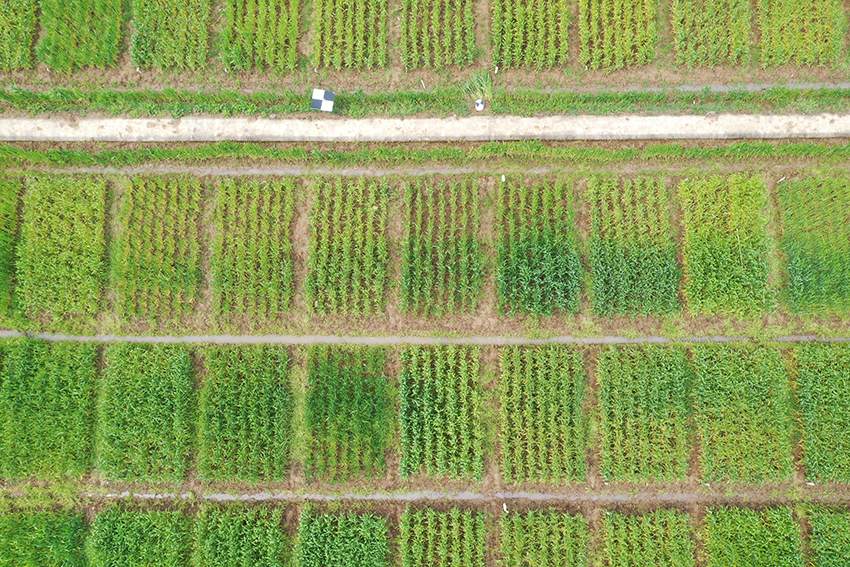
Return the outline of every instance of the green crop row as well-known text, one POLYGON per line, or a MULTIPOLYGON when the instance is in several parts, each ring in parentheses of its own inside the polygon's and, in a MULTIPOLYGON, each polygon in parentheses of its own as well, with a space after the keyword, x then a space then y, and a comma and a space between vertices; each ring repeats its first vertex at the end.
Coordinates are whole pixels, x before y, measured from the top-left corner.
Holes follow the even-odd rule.
POLYGON ((244 70, 256 69, 295 71, 297 64, 297 44, 299 36, 299 27, 301 2, 297 0, 227 0, 224 5, 224 14, 225 24, 219 39, 222 60, 226 70, 244 70))
POLYGON ((402 64, 407 68, 430 67, 438 70, 450 66, 463 67, 472 63, 475 55, 475 43, 473 4, 472 0, 403 0, 402 5, 400 44, 399 48, 402 64))
POLYGON ((387 42, 388 34, 388 0, 316 0, 312 3, 313 21, 313 60, 316 65, 333 67, 338 70, 344 68, 356 69, 363 68, 367 69, 385 67, 388 62, 387 42))
POLYGON ((835 64, 841 56, 847 24, 847 15, 844 10, 841 0, 758 0, 760 36, 761 63, 763 67, 792 63, 799 65, 822 65, 835 64))
POLYGON ((580 47, 579 64, 591 69, 614 69, 650 63, 655 58, 655 48, 658 38, 656 27, 656 18, 658 10, 658 0, 578 0, 579 10, 579 26, 580 47))
POLYGON ((541 0, 531 3, 520 0, 493 0, 491 14, 493 56, 495 65, 509 68, 523 65, 539 69, 568 64, 570 56, 568 38, 568 32, 570 21, 570 0, 541 0))
POLYGON ((673 0, 672 13, 677 60, 680 64, 690 67, 702 66, 713 67, 717 65, 738 65, 746 62, 751 41, 752 13, 750 0, 673 0))
POLYGON ((462 511, 458 508, 453 508, 447 513, 438 512, 431 508, 416 510, 408 508, 401 517, 399 541, 402 567, 423 567, 457 565, 472 567, 485 567, 484 557, 486 532, 484 514, 480 512, 462 511))

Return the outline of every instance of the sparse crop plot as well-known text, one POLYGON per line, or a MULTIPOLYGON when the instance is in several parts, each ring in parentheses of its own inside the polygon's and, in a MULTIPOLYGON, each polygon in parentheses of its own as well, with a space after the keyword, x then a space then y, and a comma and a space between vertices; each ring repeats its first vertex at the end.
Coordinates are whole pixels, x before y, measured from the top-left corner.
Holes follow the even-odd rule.
POLYGON ((785 64, 806 65, 835 65, 841 60, 847 21, 841 0, 758 0, 758 22, 760 35, 761 65, 765 67, 785 64))
POLYGON ((583 274, 574 222, 575 215, 571 187, 561 182, 539 186, 526 185, 510 179, 499 187, 498 199, 497 286, 501 309, 509 313, 522 312, 549 316, 556 310, 572 313, 577 312, 583 274))
POLYGON ((539 69, 568 64, 569 60, 568 30, 570 21, 570 2, 566 0, 543 0, 532 4, 519 0, 493 0, 491 9, 492 19, 492 28, 491 32, 495 65, 507 68, 521 66, 533 67, 539 69))
POLYGON ((248 70, 255 68, 262 70, 295 71, 297 63, 297 44, 299 37, 300 0, 227 0, 224 4, 224 27, 219 38, 222 61, 228 70, 248 70))
POLYGON ((40 0, 41 27, 45 30, 36 50, 37 59, 52 69, 67 73, 83 67, 104 68, 114 66, 124 42, 122 0, 81 0, 70 2, 63 0, 40 0))
POLYGON ((707 509, 705 545, 708 557, 707 565, 711 567, 726 567, 732 565, 745 565, 749 567, 803 567, 802 543, 798 525, 794 519, 790 507, 769 508, 762 510, 722 507, 707 509))
POLYGON ((623 0, 619 2, 613 2, 601 0, 579 0, 579 31, 581 51, 579 57, 580 64, 592 69, 617 69, 650 63, 655 57, 655 47, 658 40, 656 25, 656 20, 658 9, 658 0, 623 0))
POLYGON ((710 482, 723 480, 752 483, 787 480, 791 475, 791 431, 790 388, 787 375, 778 350, 741 345, 731 346, 694 346, 692 350, 695 369, 696 422, 700 440, 703 478, 710 482))
POLYGON ((597 371, 600 396, 601 474, 607 479, 635 481, 684 479, 688 473, 692 430, 689 423, 692 412, 691 392, 693 375, 684 349, 654 346, 608 347, 600 353, 597 371))
POLYGON ((799 345, 797 352, 799 404, 802 416, 803 436, 802 441, 806 476, 812 480, 850 482, 850 379, 850 348, 846 345, 812 345, 799 345))
POLYGON ((761 312, 772 306, 773 298, 768 286, 768 264, 769 246, 766 230, 767 221, 764 211, 767 204, 767 194, 763 180, 733 175, 727 179, 716 176, 704 179, 684 180, 679 187, 679 196, 683 210, 684 240, 683 248, 685 277, 684 291, 690 310, 694 313, 713 315, 724 312, 742 315, 761 312))
POLYGON ((451 66, 463 67, 472 63, 475 51, 473 0, 402 0, 400 48, 402 64, 407 68, 429 67, 439 69, 451 66))
POLYGON ((218 312, 223 316, 245 313, 271 318, 288 309, 293 291, 294 265, 291 236, 294 207, 295 183, 290 177, 280 182, 222 181, 217 190, 215 204, 216 232, 212 245, 212 288, 218 312))
POLYGON ((839 511, 821 507, 817 507, 807 516, 812 529, 809 544, 813 557, 812 566, 817 567, 844 567, 850 554, 850 513, 845 509, 839 511))
POLYGON ((695 538, 687 515, 677 510, 668 509, 642 514, 628 514, 605 511, 602 515, 602 525, 601 529, 602 543, 601 555, 606 565, 638 566, 643 565, 662 565, 674 567, 689 567, 695 565, 695 538))
POLYGON ((386 351, 379 348, 357 348, 346 350, 328 347, 315 347, 309 352, 308 387, 306 406, 306 424, 311 440, 306 466, 308 476, 312 478, 324 478, 335 481, 347 480, 355 476, 372 477, 384 474, 386 466, 386 454, 392 441, 393 395, 388 377, 384 374, 386 365, 386 351))
POLYGON ((456 565, 462 565, 466 567, 484 567, 485 543, 486 530, 483 513, 453 508, 448 512, 438 512, 431 508, 416 510, 408 508, 401 517, 400 525, 399 546, 401 550, 401 567, 428 567, 456 565))
POLYGON ((777 186, 783 229, 781 245, 787 259, 788 302, 792 311, 806 313, 833 311, 850 312, 850 183, 840 177, 820 177, 808 179, 784 181, 777 186))
POLYGON ((583 407, 585 397, 586 381, 581 350, 564 346, 524 347, 513 346, 502 349, 500 389, 502 476, 506 482, 584 480, 586 469, 587 425, 583 407))
POLYGON ((180 482, 185 476, 193 437, 194 391, 193 361, 188 351, 181 346, 118 343, 108 347, 105 352, 106 366, 102 376, 98 398, 98 414, 96 426, 96 470, 109 479, 140 480, 180 482))
POLYGON ((186 565, 190 554, 191 538, 191 519, 182 512, 162 511, 137 511, 112 508, 98 514, 93 523, 86 544, 90 567, 137 567, 142 565, 152 567, 181 567, 186 565))
POLYGON ((387 234, 387 216, 389 189, 384 182, 372 181, 361 177, 355 181, 337 179, 318 179, 311 219, 308 267, 309 271, 305 285, 308 306, 317 313, 337 312, 370 313, 382 310, 385 303, 385 292, 389 276, 389 242, 387 234))
POLYGON ((87 565, 83 549, 84 535, 86 524, 82 514, 66 512, 13 512, 0 515, 0 567, 83 567, 87 565))
POLYGON ((443 347, 429 348, 413 347, 402 352, 402 373, 400 379, 400 432, 402 451, 400 470, 403 477, 423 471, 428 475, 480 479, 483 473, 483 437, 481 413, 481 393, 479 383, 479 352, 477 348, 457 347, 443 347))
POLYGON ((0 178, 0 320, 11 315, 14 282, 15 260, 15 249, 18 230, 18 207, 22 184, 18 179, 0 178))
POLYGON ((213 480, 251 482, 271 482, 283 480, 288 473, 293 401, 289 377, 290 359, 286 350, 280 347, 246 345, 211 347, 205 351, 207 373, 200 394, 200 421, 198 469, 200 478, 213 480))
POLYGON ((710 67, 717 65, 739 65, 747 60, 750 48, 752 13, 750 0, 674 0, 672 9, 673 29, 678 63, 691 67, 701 66, 710 67))
POLYGON ((11 2, 3 2, 3 8, 0 12, 0 71, 14 71, 29 68, 33 65, 32 51, 37 31, 37 16, 38 4, 37 0, 16 0, 11 2))
POLYGON ((435 185, 414 182, 406 188, 405 213, 407 238, 404 247, 401 280, 401 299, 403 308, 418 314, 435 315, 457 311, 469 312, 474 311, 483 286, 484 258, 478 231, 480 223, 478 183, 462 182, 435 185))
POLYGON ((145 318, 152 319, 174 317, 191 313, 194 307, 202 277, 200 264, 201 248, 200 219, 202 188, 198 179, 171 179, 152 177, 136 179, 126 185, 121 196, 117 218, 118 231, 115 238, 112 255, 112 281, 117 294, 116 311, 120 318, 145 318))
POLYGON ((205 66, 208 52, 211 0, 132 0, 134 34, 131 43, 131 54, 136 65, 146 68, 153 67, 164 69, 175 67, 182 69, 199 69, 205 66))
POLYGON ((583 516, 564 513, 551 510, 533 510, 526 513, 511 512, 501 517, 501 567, 524 567, 532 565, 542 567, 585 567, 588 563, 589 528, 587 520, 583 516))
POLYGON ((589 249, 592 283, 591 287, 593 311, 602 316, 625 313, 658 314, 675 311, 678 307, 678 285, 680 277, 669 205, 670 193, 664 180, 650 178, 618 179, 596 177, 588 181, 588 200, 590 204, 590 238, 589 249))
POLYGON ((297 555, 299 567, 349 567, 353 565, 365 565, 377 567, 386 567, 390 560, 387 523, 385 518, 369 514, 320 514, 308 509, 301 512, 297 555))
POLYGON ((291 565, 293 541, 291 537, 286 533, 282 517, 283 509, 279 507, 273 508, 266 506, 249 507, 230 504, 226 506, 211 506, 203 508, 198 514, 194 523, 194 547, 191 564, 196 566, 261 567, 280 567, 291 565))
POLYGON ((332 67, 336 69, 370 69, 384 67, 388 64, 387 46, 388 32, 387 0, 317 0, 312 3, 313 49, 312 63, 316 66, 332 67))

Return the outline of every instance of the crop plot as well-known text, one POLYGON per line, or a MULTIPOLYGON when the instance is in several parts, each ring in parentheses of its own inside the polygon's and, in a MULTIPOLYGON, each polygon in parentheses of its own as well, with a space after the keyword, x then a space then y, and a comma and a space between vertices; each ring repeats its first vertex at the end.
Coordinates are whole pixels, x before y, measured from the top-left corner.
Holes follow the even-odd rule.
POLYGON ((40 0, 41 26, 45 32, 36 49, 37 59, 52 69, 67 73, 83 67, 107 68, 115 65, 123 42, 123 2, 119 0, 82 0, 71 2, 60 0, 40 0))
POLYGON ((184 478, 193 437, 194 401, 194 383, 192 358, 187 350, 179 346, 118 343, 108 347, 105 354, 106 366, 102 376, 98 401, 98 417, 96 427, 96 469, 108 479, 143 480, 178 482, 184 478))
POLYGON ((21 236, 17 257, 17 298, 19 306, 31 318, 41 318, 49 315, 55 324, 66 327, 74 320, 90 319, 98 312, 105 273, 105 217, 106 183, 96 178, 52 177, 29 178, 24 196, 21 236))
POLYGON ((591 206, 589 251, 592 281, 592 303, 595 313, 602 316, 626 313, 656 314, 674 312, 678 307, 678 285, 680 274, 677 264, 676 249, 669 206, 670 196, 664 180, 641 178, 619 180, 597 177, 588 181, 588 199, 591 206))
POLYGON ((781 240, 781 245, 787 259, 788 302, 792 311, 807 313, 831 311, 850 312, 850 184, 840 177, 804 179, 779 183, 777 190, 779 197, 784 234, 781 240))
POLYGON ((524 66, 540 69, 567 64, 569 60, 568 30, 570 21, 570 2, 566 0, 542 0, 532 4, 519 0, 493 0, 491 9, 492 19, 492 29, 491 33, 495 65, 506 68, 524 66))
POLYGON ((293 402, 289 378, 290 359, 286 350, 279 347, 245 345, 240 347, 212 347, 205 350, 207 372, 200 395, 199 476, 205 479, 247 482, 270 482, 283 480, 288 472, 293 402))
POLYGON ((15 260, 15 249, 18 230, 18 206, 22 184, 18 179, 0 178, 0 319, 11 316, 14 284, 15 260))
POLYGON ((760 179, 734 175, 725 180, 718 176, 696 180, 684 180, 679 187, 679 196, 683 210, 684 232, 684 245, 685 295, 692 312, 712 315, 723 312, 738 314, 752 314, 763 311, 772 306, 773 298, 768 286, 768 262, 769 248, 764 210, 767 204, 767 194, 764 184, 760 179))
POLYGON ((226 565, 230 567, 282 567, 289 564, 293 549, 292 537, 288 536, 283 525, 282 508, 265 506, 251 507, 229 505, 204 507, 198 514, 193 525, 194 545, 191 565, 202 566, 226 565))
POLYGON ((835 65, 841 60, 845 33, 847 24, 847 16, 844 12, 841 0, 758 0, 758 21, 760 36, 761 63, 763 67, 787 64, 802 65, 835 65))
POLYGON ((501 309, 509 313, 522 312, 538 315, 551 315, 556 309, 572 313, 577 312, 582 278, 582 268, 578 250, 578 241, 574 223, 575 215, 571 190, 566 184, 559 182, 553 185, 529 186, 509 180, 500 185, 498 197, 497 287, 501 309))
POLYGON ((674 567, 690 567, 695 565, 695 538, 687 515, 677 510, 660 510, 644 514, 627 514, 605 511, 602 515, 601 538, 602 536, 601 555, 606 565, 662 565, 674 567))
POLYGON ((164 69, 175 67, 182 69, 199 69, 205 66, 208 52, 211 0, 132 0, 133 22, 134 33, 131 43, 131 54, 136 65, 146 68, 153 67, 164 69))
POLYGON ((478 348, 451 347, 423 348, 413 347, 402 352, 402 374, 400 378, 400 432, 402 451, 400 471, 404 477, 424 470, 428 475, 480 479, 483 473, 483 435, 481 413, 481 393, 479 383, 479 353, 478 348))
POLYGON ((847 563, 847 559, 850 555, 850 513, 846 510, 833 510, 821 507, 815 507, 808 517, 812 530, 809 543, 813 558, 812 564, 816 567, 841 567, 847 563))
POLYGON ((33 45, 36 37, 38 20, 37 16, 38 4, 37 0, 20 0, 10 3, 4 3, 3 9, 0 15, 0 71, 6 72, 20 70, 31 67, 33 63, 32 54, 33 45))
POLYGON ((706 512, 706 527, 705 545, 708 557, 707 565, 714 567, 734 565, 746 565, 750 567, 803 567, 802 544, 798 525, 793 518, 791 509, 787 507, 769 508, 762 510, 722 507, 724 508, 709 508, 706 512))
POLYGON ((587 424, 582 406, 585 398, 586 382, 582 353, 579 349, 560 346, 532 347, 523 348, 514 346, 502 348, 500 391, 502 475, 506 482, 583 480, 586 471, 587 424))
POLYGON ((82 514, 63 512, 38 512, 34 513, 14 512, 0 515, 0 566, 5 567, 31 566, 46 567, 84 567, 86 563, 83 546, 86 523, 82 514))
POLYGON ((713 67, 717 65, 739 65, 747 60, 750 48, 751 23, 753 18, 750 0, 674 0, 672 10, 673 29, 678 63, 691 67, 713 67))
POLYGON ((308 306, 318 313, 337 312, 370 313, 382 310, 385 303, 385 292, 389 276, 389 243, 387 232, 388 187, 384 182, 367 181, 362 177, 355 181, 344 181, 340 178, 318 180, 312 213, 308 263, 309 271, 305 285, 308 306))
POLYGON ((692 351, 696 373, 695 387, 696 409, 696 420, 700 441, 703 476, 709 482, 724 480, 752 483, 787 480, 791 475, 791 423, 789 383, 778 350, 745 346, 728 347, 712 345, 694 347, 692 351))
POLYGON ((797 351, 799 405, 802 415, 803 437, 802 441, 806 474, 811 480, 850 482, 850 380, 850 349, 845 345, 800 345, 797 351))
POLYGON ((438 512, 431 508, 420 510, 414 510, 408 507, 401 517, 399 541, 402 567, 425 567, 457 565, 468 567, 484 567, 485 537, 486 533, 483 513, 453 508, 448 512, 438 512))
POLYGON ((154 567, 174 567, 186 565, 190 553, 191 539, 191 518, 181 512, 161 511, 137 511, 112 508, 97 515, 92 525, 86 545, 90 567, 134 567, 142 565, 154 567))
POLYGON ((169 179, 152 177, 134 180, 126 186, 120 201, 117 222, 119 229, 115 238, 112 256, 112 279, 117 296, 116 310, 120 318, 147 317, 151 319, 189 314, 193 310, 202 278, 200 263, 200 218, 202 187, 197 179, 169 179))
POLYGON ((313 56, 312 63, 316 66, 332 67, 338 70, 343 68, 354 69, 369 69, 385 67, 388 62, 387 49, 388 31, 387 0, 316 0, 312 5, 313 45, 313 56))
POLYGON ((402 65, 408 68, 430 67, 436 69, 440 69, 451 66, 463 67, 472 63, 475 51, 475 25, 472 0, 403 0, 402 4, 400 48, 402 65))
POLYGON ((250 313, 270 318, 288 309, 293 291, 294 265, 291 234, 294 206, 295 183, 290 177, 281 182, 261 183, 248 181, 237 183, 231 180, 222 181, 217 191, 215 204, 216 233, 212 245, 212 266, 213 294, 220 314, 224 316, 240 313, 250 313))
POLYGON ((606 347, 600 354, 597 372, 600 394, 601 473, 607 479, 635 481, 684 479, 687 475, 691 450, 691 428, 688 424, 692 413, 691 391, 693 375, 684 349, 653 346, 606 347))
POLYGON ((624 0, 617 3, 603 0, 579 0, 579 32, 581 49, 579 59, 580 64, 592 69, 617 69, 650 63, 655 57, 655 47, 658 41, 656 26, 656 18, 658 10, 658 0, 624 0))
POLYGON ((308 509, 301 512, 297 555, 299 567, 348 567, 354 565, 365 565, 377 567, 387 567, 390 563, 389 539, 386 519, 369 514, 320 514, 308 509))
POLYGON ((295 71, 297 64, 297 44, 299 36, 300 0, 227 0, 224 4, 224 26, 219 39, 222 60, 226 69, 241 70, 245 71, 254 68, 262 70, 295 71))
POLYGON ((308 389, 306 404, 306 423, 311 439, 306 465, 308 477, 325 478, 336 481, 346 480, 356 476, 373 477, 384 473, 386 466, 385 458, 392 441, 393 395, 388 377, 384 374, 386 365, 386 351, 379 348, 365 348, 346 350, 324 347, 315 347, 309 352, 308 389))
POLYGON ((413 184, 407 187, 405 203, 407 239, 405 243, 401 281, 401 299, 403 308, 419 314, 436 315, 457 311, 469 312, 474 311, 483 286, 483 249, 477 233, 480 220, 477 183, 459 182, 448 185, 413 184))
POLYGON ((501 567, 523 567, 532 565, 542 567, 585 567, 588 563, 589 528, 587 520, 582 516, 563 513, 552 510, 533 510, 523 514, 511 512, 502 516, 501 523, 501 567))

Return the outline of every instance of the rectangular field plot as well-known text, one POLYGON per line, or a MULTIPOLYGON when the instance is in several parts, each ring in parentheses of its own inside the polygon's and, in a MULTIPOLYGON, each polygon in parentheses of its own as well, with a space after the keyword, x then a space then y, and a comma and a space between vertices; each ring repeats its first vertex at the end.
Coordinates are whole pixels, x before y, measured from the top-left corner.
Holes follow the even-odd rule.
POLYGON ((224 5, 224 26, 219 37, 222 62, 227 70, 248 70, 255 68, 262 70, 294 71, 297 64, 297 44, 299 37, 300 0, 225 0, 224 5))
POLYGON ((763 181, 734 174, 726 180, 718 176, 697 180, 685 180, 679 186, 679 196, 683 210, 684 244, 685 295, 691 312, 712 315, 723 312, 739 314, 751 314, 763 311, 772 305, 773 299, 768 287, 768 263, 769 247, 764 210, 767 204, 767 194, 763 181))
POLYGON ((803 436, 802 441, 806 476, 811 480, 850 482, 850 345, 800 345, 797 352, 799 404, 802 416, 803 436))
POLYGON ((13 2, 5 2, 0 16, 0 71, 6 72, 20 70, 31 67, 33 63, 32 52, 38 28, 38 20, 37 16, 38 0, 18 0, 13 2))
POLYGON ((67 73, 83 67, 95 67, 101 69, 115 65, 120 51, 124 43, 123 28, 123 0, 78 0, 71 2, 63 0, 40 0, 42 37, 36 49, 36 58, 52 69, 67 73))
POLYGON ((651 513, 641 514, 627 514, 603 511, 601 531, 601 555, 606 565, 622 565, 627 566, 652 565, 678 567, 691 567, 695 565, 695 538, 687 514, 676 510, 659 510, 651 513))
POLYGON ((595 313, 602 316, 626 313, 657 314, 675 311, 678 307, 678 286, 680 275, 676 255, 677 250, 673 235, 671 213, 669 208, 670 196, 664 180, 641 178, 618 180, 611 178, 595 178, 588 181, 588 199, 590 203, 590 251, 592 304, 595 313))
POLYGON ((323 478, 334 481, 346 480, 356 476, 371 477, 383 475, 386 467, 386 454, 392 442, 394 403, 391 385, 388 377, 384 374, 386 365, 386 351, 379 348, 357 348, 346 350, 328 347, 315 347, 309 352, 308 387, 306 406, 306 425, 311 439, 305 467, 309 478, 323 478))
POLYGON ((583 274, 574 222, 575 216, 571 188, 560 182, 554 185, 530 186, 510 180, 500 185, 498 193, 497 286, 501 309, 509 313, 519 312, 550 316, 557 310, 572 313, 577 312, 583 274))
POLYGON ((791 433, 790 388, 779 350, 746 346, 699 346, 692 349, 695 369, 696 422, 700 439, 703 477, 708 483, 722 480, 751 483, 787 480, 791 475, 791 433))
POLYGON ((710 67, 717 65, 739 65, 747 60, 750 48, 751 21, 753 17, 750 0, 674 0, 672 9, 673 31, 678 63, 691 67, 701 66, 710 67))
POLYGON ((279 347, 255 346, 229 347, 210 347, 205 351, 207 372, 200 395, 199 476, 204 479, 249 482, 271 482, 283 480, 288 472, 293 402, 289 376, 290 360, 287 351, 279 347))
POLYGON ((813 558, 812 566, 817 567, 841 567, 846 566, 850 555, 850 513, 846 509, 840 510, 832 510, 827 508, 817 507, 807 516, 811 527, 811 534, 809 540, 809 544, 813 558))
POLYGON ((579 57, 580 64, 592 69, 619 69, 631 66, 649 64, 655 57, 655 47, 658 40, 656 25, 656 18, 658 10, 658 0, 623 0, 616 2, 601 0, 579 0, 579 31, 581 51, 579 57))
POLYGON ((515 346, 502 349, 500 389, 502 476, 506 482, 583 480, 586 472, 587 425, 582 406, 585 398, 586 382, 582 353, 579 349, 560 346, 532 347, 523 348, 515 346))
POLYGON ((343 68, 354 69, 370 69, 384 67, 388 64, 387 48, 388 32, 387 0, 315 0, 312 4, 313 46, 312 62, 314 66, 332 67, 338 70, 343 68))
POLYGON ((692 412, 691 391, 693 374, 684 349, 653 346, 608 347, 600 353, 597 371, 600 401, 601 473, 605 479, 634 481, 683 479, 688 475, 692 428, 688 425, 692 412))
POLYGON ((420 510, 407 508, 401 517, 399 541, 402 567, 430 567, 445 566, 484 567, 485 538, 486 534, 483 513, 453 508, 448 512, 439 512, 431 508, 420 510))
POLYGON ((480 479, 483 472, 483 437, 481 413, 481 392, 479 384, 479 352, 477 348, 452 347, 420 348, 413 347, 402 352, 402 374, 400 378, 400 432, 402 451, 400 470, 402 477, 424 471, 427 475, 480 479))
POLYGON ((841 61, 847 21, 847 17, 843 9, 841 0, 758 0, 758 17, 761 57, 761 66, 766 67, 786 64, 803 65, 835 65, 841 61))
POLYGON ((268 319, 288 309, 293 291, 294 265, 291 236, 294 205, 295 183, 291 178, 279 182, 261 182, 224 180, 218 187, 215 202, 216 233, 212 245, 212 282, 214 300, 220 315, 247 314, 268 319))
POLYGON ((402 0, 400 49, 402 65, 411 69, 425 67, 440 69, 451 66, 463 67, 472 63, 475 51, 473 0, 402 0))
POLYGON ((203 508, 195 518, 193 531, 194 547, 191 565, 201 566, 260 567, 281 567, 291 565, 293 542, 285 530, 282 515, 283 509, 264 506, 250 507, 230 504, 225 506, 211 506, 203 508))
POLYGON ((108 347, 105 352, 106 366, 100 384, 98 416, 96 427, 96 467, 101 474, 109 479, 163 481, 178 482, 185 477, 192 443, 194 382, 192 357, 184 347, 169 345, 139 345, 127 343, 119 343, 108 347))
POLYGON ((779 197, 783 234, 780 243, 787 260, 788 302, 792 311, 806 313, 830 311, 850 312, 850 183, 840 177, 785 181, 779 184, 777 190, 779 197))
POLYGON ((401 299, 403 308, 418 314, 435 315, 457 311, 470 312, 474 311, 483 286, 483 249, 477 232, 480 222, 478 187, 476 183, 466 182, 434 185, 414 183, 406 189, 406 240, 404 246, 401 282, 401 299))
POLYGON ((582 516, 547 510, 534 510, 523 514, 511 512, 502 516, 501 523, 501 539, 500 546, 502 567, 585 567, 588 563, 589 528, 587 520, 582 516))
POLYGON ((803 567, 802 543, 799 528, 792 515, 791 509, 787 507, 769 508, 761 510, 722 507, 706 509, 706 525, 705 546, 707 554, 707 566, 712 567, 727 567, 731 565, 738 565, 750 567, 803 567))
POLYGON ((181 567, 187 564, 191 546, 191 518, 181 512, 161 511, 135 511, 112 508, 98 514, 93 523, 86 544, 90 567, 135 567, 143 565, 147 567, 181 567))
POLYGON ((569 60, 568 32, 570 20, 570 0, 543 0, 533 4, 520 0, 493 0, 491 9, 492 19, 492 39, 495 65, 506 68, 524 66, 540 69, 567 64, 569 60))
POLYGON ((386 519, 370 514, 320 514, 308 509, 301 512, 299 531, 299 543, 297 553, 297 566, 302 567, 347 567, 357 565, 376 567, 387 567, 390 563, 389 538, 386 519))
POLYGON ((137 66, 145 68, 154 67, 161 69, 176 67, 182 69, 199 69, 205 66, 208 52, 211 0, 132 0, 133 26, 134 32, 131 43, 131 52, 133 60, 137 66))
POLYGON ((319 313, 336 312, 369 313, 382 310, 385 303, 385 292, 389 276, 389 242, 387 234, 388 187, 383 183, 362 178, 355 181, 336 179, 318 179, 311 218, 308 267, 309 271, 304 287, 309 308, 319 313))
POLYGON ((192 313, 202 279, 200 262, 201 252, 200 233, 202 190, 200 182, 194 179, 145 178, 128 182, 119 198, 117 221, 118 228, 112 252, 112 282, 117 295, 116 312, 120 318, 169 318, 192 313))
POLYGON ((0 515, 0 567, 85 567, 87 563, 83 548, 86 523, 82 514, 65 512, 13 512, 0 515))
POLYGON ((17 179, 0 178, 0 320, 11 315, 14 283, 15 259, 15 250, 19 223, 18 212, 22 183, 17 179))

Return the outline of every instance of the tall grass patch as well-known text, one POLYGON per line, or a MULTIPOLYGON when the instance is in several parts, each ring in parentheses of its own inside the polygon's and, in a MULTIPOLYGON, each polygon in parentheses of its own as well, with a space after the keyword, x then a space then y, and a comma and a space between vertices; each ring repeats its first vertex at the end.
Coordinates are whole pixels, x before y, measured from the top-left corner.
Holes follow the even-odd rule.
POLYGON ((840 62, 843 50, 844 36, 847 26, 847 16, 844 12, 841 0, 758 0, 758 23, 760 35, 761 66, 766 67, 786 64, 803 65, 834 65, 840 62))
POLYGON ((316 66, 331 67, 337 70, 344 69, 371 69, 385 67, 388 63, 387 45, 388 41, 388 0, 315 0, 312 4, 313 48, 312 63, 316 66))
POLYGON ((136 66, 147 68, 154 67, 161 69, 176 67, 180 69, 200 69, 205 66, 208 53, 211 0, 132 0, 134 34, 131 41, 131 54, 136 66))
POLYGON ((87 563, 83 550, 83 546, 86 523, 82 514, 70 512, 14 512, 0 515, 0 567, 85 567, 87 563))
POLYGON ((390 562, 389 538, 386 519, 372 514, 321 514, 309 508, 301 512, 297 558, 299 567, 348 567, 354 565, 367 565, 371 567, 387 567, 390 562))
POLYGON ((753 17, 750 0, 673 0, 672 10, 673 30, 677 62, 688 67, 713 67, 717 65, 739 65, 747 61, 750 49, 751 24, 753 17))
POLYGON ((850 554, 850 513, 846 510, 834 510, 823 507, 815 507, 807 517, 812 528, 809 543, 814 567, 842 567, 846 565, 850 554))
POLYGON ((203 567, 223 565, 230 567, 280 567, 292 565, 293 539, 287 533, 283 524, 283 508, 266 506, 249 507, 233 504, 226 506, 208 506, 201 509, 195 519, 193 527, 193 537, 194 543, 191 563, 192 567, 203 567))
POLYGON ((707 555, 707 566, 712 567, 725 567, 731 565, 745 565, 749 567, 803 567, 802 543, 798 526, 789 507, 768 508, 763 510, 723 507, 706 509, 706 529, 704 542, 707 555))
POLYGON ((658 10, 658 0, 624 0, 617 2, 598 0, 579 0, 579 21, 578 26, 580 46, 579 63, 591 69, 619 69, 632 66, 649 64, 655 57, 655 47, 658 41, 656 18, 658 10))
POLYGON ((219 37, 221 57, 226 69, 247 71, 253 68, 269 71, 295 71, 298 62, 297 47, 299 31, 301 0, 225 0, 224 5, 224 26, 219 37))
POLYGON ((3 8, 0 14, 0 71, 4 72, 21 70, 31 67, 33 63, 32 53, 37 31, 38 20, 37 16, 38 4, 37 0, 14 0, 3 3, 3 8))
POLYGON ((627 514, 616 512, 603 511, 601 531, 601 555, 606 565, 638 566, 643 565, 663 565, 673 567, 691 567, 695 565, 695 538, 687 515, 681 511, 668 509, 642 514, 627 514))
POLYGON ((556 65, 566 65, 569 61, 568 33, 570 21, 570 2, 566 0, 542 0, 533 4, 518 0, 493 0, 491 7, 491 33, 494 61, 495 65, 507 68, 522 66, 532 67, 537 69, 550 68, 556 65))
POLYGON ((37 59, 52 69, 67 73, 85 67, 93 67, 101 69, 114 66, 123 45, 123 0, 79 0, 71 2, 63 0, 40 0, 41 25, 43 33, 36 50, 37 59))
POLYGON ((140 511, 111 508, 98 514, 93 522, 86 544, 89 567, 181 567, 187 565, 191 547, 191 518, 179 511, 140 511))
POLYGON ((18 214, 18 207, 22 185, 19 179, 0 178, 0 319, 7 318, 12 314, 14 290, 16 246, 17 242, 19 221, 18 214))
POLYGON ((472 0, 403 0, 402 4, 400 48, 402 65, 410 69, 425 67, 440 69, 451 66, 463 67, 473 62, 475 51, 475 21, 472 0))
POLYGON ((486 533, 484 513, 453 508, 448 512, 439 512, 431 508, 416 510, 408 507, 401 516, 399 542, 402 567, 422 567, 460 565, 467 567, 485 567, 485 541, 486 533))
POLYGON ((589 526, 587 521, 583 516, 564 513, 551 510, 532 510, 525 513, 510 512, 502 516, 500 550, 502 567, 524 567, 533 565, 540 567, 585 567, 588 563, 589 526))

